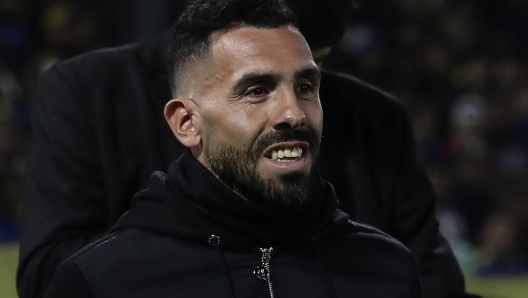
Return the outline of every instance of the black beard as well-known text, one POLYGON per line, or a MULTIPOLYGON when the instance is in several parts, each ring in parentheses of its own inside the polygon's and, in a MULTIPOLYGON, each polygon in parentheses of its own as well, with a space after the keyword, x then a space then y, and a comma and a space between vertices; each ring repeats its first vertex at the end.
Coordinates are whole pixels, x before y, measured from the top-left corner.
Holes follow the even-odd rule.
POLYGON ((300 205, 306 202, 316 183, 316 162, 320 142, 311 131, 303 129, 279 130, 261 136, 255 140, 248 151, 239 150, 227 144, 216 142, 211 144, 211 149, 204 152, 207 165, 227 187, 238 192, 248 200, 271 207, 290 207, 300 205), (282 175, 275 179, 264 179, 256 171, 258 160, 266 148, 276 143, 288 141, 303 141, 308 143, 313 157, 313 162, 309 174, 300 171, 282 175))

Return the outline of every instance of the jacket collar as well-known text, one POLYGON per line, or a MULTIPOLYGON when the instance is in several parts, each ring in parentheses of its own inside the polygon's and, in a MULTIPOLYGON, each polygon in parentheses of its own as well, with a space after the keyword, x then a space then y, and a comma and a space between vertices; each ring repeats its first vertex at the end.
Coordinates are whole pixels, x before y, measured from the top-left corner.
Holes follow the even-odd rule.
POLYGON ((236 249, 252 249, 256 247, 285 246, 293 246, 302 245, 315 238, 321 238, 332 234, 348 221, 348 216, 337 209, 337 205, 332 186, 319 178, 314 182, 318 184, 315 194, 304 207, 296 210, 273 210, 245 200, 238 196, 217 179, 187 150, 182 156, 170 166, 167 175, 159 172, 153 174, 148 189, 137 194, 133 200, 134 207, 121 218, 111 232, 124 228, 137 228, 168 236, 208 245, 208 240, 211 235, 220 236, 220 245, 225 248, 236 249))

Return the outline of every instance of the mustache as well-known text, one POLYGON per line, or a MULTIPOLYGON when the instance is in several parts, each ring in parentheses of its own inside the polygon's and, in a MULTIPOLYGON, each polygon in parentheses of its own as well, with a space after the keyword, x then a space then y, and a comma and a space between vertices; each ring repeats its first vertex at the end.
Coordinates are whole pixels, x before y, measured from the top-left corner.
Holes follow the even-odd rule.
POLYGON ((257 138, 251 147, 249 151, 250 155, 257 159, 262 153, 266 148, 274 144, 282 142, 295 141, 307 142, 309 145, 311 150, 316 150, 317 146, 319 145, 319 141, 315 134, 311 130, 305 129, 286 129, 284 130, 279 130, 267 133, 257 138))

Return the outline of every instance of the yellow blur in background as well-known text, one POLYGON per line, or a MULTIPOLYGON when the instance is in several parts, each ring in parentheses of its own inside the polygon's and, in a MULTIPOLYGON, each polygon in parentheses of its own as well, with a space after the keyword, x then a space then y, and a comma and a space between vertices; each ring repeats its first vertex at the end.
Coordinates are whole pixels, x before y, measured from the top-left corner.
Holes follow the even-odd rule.
POLYGON ((16 276, 16 271, 18 260, 18 245, 14 244, 4 245, 6 244, 0 244, 0 298, 13 298, 18 297, 16 293, 16 288, 15 284, 16 276))
MULTIPOLYGON (((528 295, 528 276, 523 277, 507 278, 475 278, 466 280, 466 285, 468 292, 482 295, 485 298, 526 298, 528 295)), ((0 245, 0 298, 17 298, 15 280, 18 257, 18 245, 14 244, 8 245, 0 245)))

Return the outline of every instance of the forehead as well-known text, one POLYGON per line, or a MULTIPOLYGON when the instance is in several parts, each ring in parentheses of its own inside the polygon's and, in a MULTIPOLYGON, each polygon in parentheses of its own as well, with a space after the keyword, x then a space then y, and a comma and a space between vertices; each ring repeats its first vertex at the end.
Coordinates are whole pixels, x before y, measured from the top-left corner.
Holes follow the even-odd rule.
POLYGON ((291 26, 283 26, 278 28, 266 29, 251 27, 241 27, 221 34, 213 39, 211 50, 212 57, 215 65, 226 71, 234 73, 234 75, 249 72, 265 72, 270 71, 274 72, 289 71, 294 71, 298 68, 309 66, 314 64, 311 52, 304 38, 297 29, 291 26))

